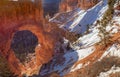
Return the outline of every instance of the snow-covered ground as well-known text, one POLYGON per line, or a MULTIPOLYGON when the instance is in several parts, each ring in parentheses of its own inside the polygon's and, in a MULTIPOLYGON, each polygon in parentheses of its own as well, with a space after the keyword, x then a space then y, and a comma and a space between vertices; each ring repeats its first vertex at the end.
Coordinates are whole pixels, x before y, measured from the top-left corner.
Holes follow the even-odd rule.
POLYGON ((107 8, 107 0, 105 0, 98 3, 98 4, 90 9, 86 10, 84 13, 80 14, 79 13, 77 19, 76 17, 74 21, 69 28, 70 30, 70 31, 78 33, 84 33, 88 28, 86 27, 90 26, 98 19, 103 15, 107 8))
MULTIPOLYGON (((60 17, 60 21, 59 18, 55 19, 58 15, 57 14, 54 18, 50 19, 50 22, 55 22, 62 25, 59 26, 62 28, 68 29, 70 31, 80 33, 84 33, 87 29, 87 25, 90 25, 90 33, 79 38, 72 46, 73 50, 69 51, 64 54, 59 55, 53 58, 53 59, 48 65, 44 67, 40 73, 41 75, 45 75, 47 73, 57 72, 58 73, 62 76, 70 72, 72 72, 76 70, 81 68, 82 66, 82 64, 78 64, 75 68, 73 67, 76 62, 81 60, 93 53, 95 49, 94 46, 94 44, 99 42, 100 40, 99 36, 98 35, 99 31, 98 29, 98 25, 96 25, 96 21, 101 19, 107 9, 108 9, 107 0, 103 0, 101 1, 93 7, 92 8, 85 11, 86 10, 80 10, 80 9, 76 11, 69 15, 70 17, 67 21, 66 19, 66 23, 61 24, 64 19, 63 16, 58 16, 60 17)), ((99 60, 100 60, 104 57, 108 55, 111 56, 119 56, 120 58, 120 46, 116 43, 115 43, 105 51, 105 52, 99 60)), ((120 26, 120 17, 116 16, 114 16, 112 22, 112 27, 109 23, 106 29, 112 33, 117 33, 120 29, 119 29, 120 27, 117 25, 115 24, 119 24, 120 26)), ((107 77, 107 75, 103 73, 101 73, 99 77, 107 77), (103 74, 104 74, 104 76, 100 76, 103 74)))

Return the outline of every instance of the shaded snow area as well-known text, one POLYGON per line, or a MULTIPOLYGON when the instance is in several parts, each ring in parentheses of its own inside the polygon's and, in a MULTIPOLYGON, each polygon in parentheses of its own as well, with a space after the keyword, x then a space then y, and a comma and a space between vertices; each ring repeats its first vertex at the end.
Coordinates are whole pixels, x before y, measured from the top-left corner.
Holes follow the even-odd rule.
POLYGON ((105 0, 98 3, 98 4, 90 9, 89 9, 83 13, 81 14, 77 14, 80 15, 76 18, 75 18, 73 23, 69 25, 72 25, 69 27, 70 31, 78 33, 84 33, 88 28, 88 26, 92 25, 95 21, 101 17, 107 9, 108 8, 107 5, 107 0, 105 0))
POLYGON ((52 22, 56 23, 60 25, 64 24, 69 21, 73 18, 77 16, 77 12, 78 14, 80 12, 80 8, 78 8, 70 12, 59 13, 54 16, 54 17, 48 20, 51 22, 52 22))
POLYGON ((109 77, 109 76, 112 72, 113 74, 117 72, 120 72, 120 67, 117 67, 113 66, 109 71, 105 72, 101 72, 99 76, 96 77, 109 77))
POLYGON ((64 73, 70 72, 69 71, 70 69, 69 68, 77 61, 78 57, 78 56, 77 52, 71 51, 68 53, 59 55, 54 57, 54 58, 51 62, 46 65, 44 65, 46 66, 42 68, 42 72, 40 72, 41 75, 45 75, 46 73, 50 73, 55 72, 59 73, 61 76, 65 74, 64 73))
POLYGON ((75 62, 82 59, 86 57, 94 51, 94 47, 89 47, 89 48, 78 50, 68 51, 67 53, 58 55, 54 57, 52 61, 43 67, 41 72, 40 73, 41 75, 45 75, 47 73, 57 72, 58 73, 62 76, 71 71, 71 67, 73 66, 75 62))
POLYGON ((107 10, 108 6, 107 8, 107 0, 103 0, 105 1, 100 1, 100 2, 90 9, 86 10, 79 10, 81 9, 73 11, 72 12, 71 17, 66 20, 64 20, 68 17, 64 16, 61 16, 64 14, 60 14, 59 17, 57 16, 49 21, 53 22, 57 22, 55 23, 60 22, 62 23, 60 27, 61 27, 68 30, 72 32, 80 33, 84 33, 88 28, 88 26, 91 26, 96 20, 101 18, 106 10, 107 10), (63 20, 67 22, 61 22, 61 19, 65 19, 63 20))
MULTIPOLYGON (((114 20, 116 24, 120 24, 120 16, 114 16, 113 19, 114 20)), ((118 11, 114 12, 117 13, 117 12, 118 11)))

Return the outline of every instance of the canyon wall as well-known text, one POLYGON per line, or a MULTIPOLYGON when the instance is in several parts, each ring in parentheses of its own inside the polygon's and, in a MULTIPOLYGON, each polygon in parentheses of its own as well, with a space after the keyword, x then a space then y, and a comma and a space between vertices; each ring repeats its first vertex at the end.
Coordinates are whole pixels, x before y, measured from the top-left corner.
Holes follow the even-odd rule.
POLYGON ((99 0, 78 0, 78 7, 80 7, 82 9, 87 9, 93 6, 97 3, 98 3, 99 0))
POLYGON ((63 12, 70 11, 77 8, 86 9, 84 10, 88 9, 93 6, 97 3, 98 3, 99 0, 61 0, 60 8, 60 12, 63 12))

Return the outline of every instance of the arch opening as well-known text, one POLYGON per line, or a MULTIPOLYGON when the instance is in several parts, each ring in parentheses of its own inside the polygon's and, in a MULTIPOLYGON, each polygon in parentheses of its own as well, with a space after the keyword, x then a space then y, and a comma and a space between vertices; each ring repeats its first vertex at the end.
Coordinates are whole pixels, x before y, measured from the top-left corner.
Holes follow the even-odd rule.
POLYGON ((24 63, 26 60, 28 62, 29 61, 31 57, 35 56, 35 48, 38 44, 38 39, 36 35, 30 31, 28 30, 23 30, 15 32, 15 34, 13 36, 11 43, 11 47, 14 52, 16 56, 19 60, 20 62, 24 63))

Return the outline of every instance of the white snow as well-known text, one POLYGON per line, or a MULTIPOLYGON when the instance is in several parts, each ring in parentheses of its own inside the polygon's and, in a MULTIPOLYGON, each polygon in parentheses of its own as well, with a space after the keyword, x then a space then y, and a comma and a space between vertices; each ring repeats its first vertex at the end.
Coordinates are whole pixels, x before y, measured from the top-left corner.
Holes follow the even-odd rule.
POLYGON ((81 64, 78 64, 74 69, 74 65, 72 68, 70 72, 72 72, 76 70, 81 69, 83 66, 82 62, 81 64))
POLYGON ((99 76, 96 77, 109 77, 109 76, 112 72, 113 74, 117 72, 120 72, 120 67, 117 67, 113 66, 109 71, 105 72, 101 72, 99 76))
POLYGON ((116 20, 116 24, 120 24, 120 16, 114 16, 113 18, 115 22, 116 20))
POLYGON ((94 47, 90 47, 88 48, 82 49, 75 51, 77 52, 79 57, 78 60, 80 60, 86 57, 91 54, 94 50, 94 47))
POLYGON ((117 44, 113 44, 110 48, 109 46, 108 50, 105 51, 105 52, 99 60, 100 60, 105 57, 108 56, 115 56, 120 57, 120 48, 119 44, 115 43, 117 44))
POLYGON ((91 32, 91 33, 88 34, 83 36, 84 37, 80 37, 75 43, 75 45, 74 50, 75 48, 78 49, 89 47, 100 41, 100 37, 98 35, 99 29, 98 31, 97 27, 94 27, 91 32))
MULTIPOLYGON (((90 54, 94 52, 94 46, 86 48, 83 49, 77 50, 76 51, 78 55, 78 61, 79 61, 90 55, 90 54)), ((71 72, 81 68, 83 64, 78 64, 75 68, 73 64, 73 66, 71 70, 71 72)))
POLYGON ((107 31, 113 34, 118 32, 119 28, 119 26, 114 25, 110 25, 110 24, 106 27, 106 31, 107 31))

